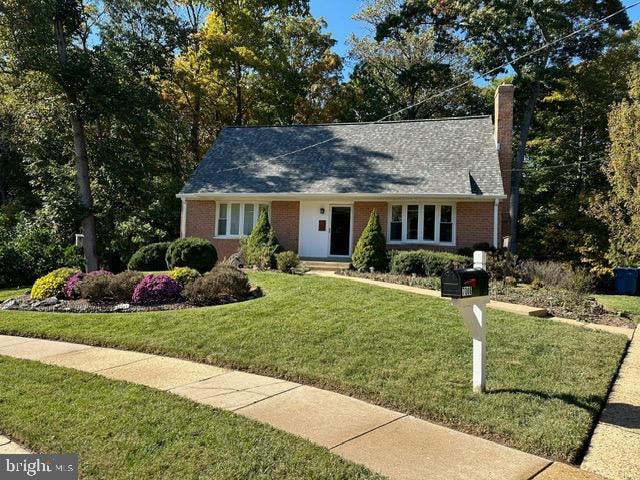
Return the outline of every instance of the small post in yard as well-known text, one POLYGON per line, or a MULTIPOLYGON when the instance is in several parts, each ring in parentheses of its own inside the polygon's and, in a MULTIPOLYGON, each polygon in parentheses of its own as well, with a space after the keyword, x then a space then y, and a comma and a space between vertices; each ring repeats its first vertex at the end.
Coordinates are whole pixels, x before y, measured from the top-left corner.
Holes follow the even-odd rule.
POLYGON ((453 305, 457 307, 460 312, 465 323, 473 338, 473 390, 477 393, 484 393, 486 384, 486 306, 489 302, 488 277, 486 270, 486 262, 487 256, 486 252, 476 251, 474 255, 474 268, 451 270, 443 273, 441 280, 441 296, 451 298, 453 305))

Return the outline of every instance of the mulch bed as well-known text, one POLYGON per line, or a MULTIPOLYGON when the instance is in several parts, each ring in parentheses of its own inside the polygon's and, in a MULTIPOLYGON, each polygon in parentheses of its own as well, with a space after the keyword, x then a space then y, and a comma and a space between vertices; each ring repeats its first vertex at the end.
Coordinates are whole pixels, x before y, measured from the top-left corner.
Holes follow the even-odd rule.
MULTIPOLYGON (((536 290, 528 287, 511 287, 498 282, 493 282, 490 289, 491 299, 508 303, 525 305, 533 307, 546 309, 550 316, 573 319, 587 323, 591 323, 621 327, 635 328, 635 322, 631 319, 608 311, 591 296, 583 293, 577 293, 558 288, 544 287, 536 290)), ((440 277, 419 277, 386 273, 379 273, 359 272, 352 270, 342 270, 335 273, 345 276, 365 278, 373 280, 436 290, 440 288, 440 277)))
MULTIPOLYGON (((7 300, 0 305, 0 310, 11 310, 70 313, 128 313, 158 311, 177 310, 203 307, 200 305, 195 305, 185 300, 181 300, 170 303, 155 305, 136 305, 129 302, 115 301, 108 300, 97 302, 84 299, 75 299, 71 300, 61 299, 55 305, 39 305, 41 302, 31 299, 29 295, 25 295, 7 300)), ((230 298, 222 301, 217 305, 235 303, 250 300, 262 296, 262 292, 260 288, 256 288, 251 291, 251 295, 247 298, 241 299, 234 299, 230 298)))

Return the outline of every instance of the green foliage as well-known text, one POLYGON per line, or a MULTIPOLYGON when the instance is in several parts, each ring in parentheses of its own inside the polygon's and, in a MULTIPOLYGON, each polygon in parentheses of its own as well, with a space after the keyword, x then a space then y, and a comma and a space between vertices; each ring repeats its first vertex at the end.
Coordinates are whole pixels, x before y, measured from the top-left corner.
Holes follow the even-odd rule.
POLYGON ((101 301, 109 298, 110 296, 113 275, 98 275, 96 276, 88 276, 86 277, 76 285, 76 289, 80 298, 81 298, 93 301, 101 301))
POLYGON ((453 267, 468 267, 473 263, 470 258, 452 253, 426 250, 411 250, 409 251, 391 251, 390 272, 396 274, 409 275, 414 274, 420 276, 439 276, 447 269, 453 267))
POLYGON ((36 300, 43 300, 50 297, 62 295, 66 281, 70 277, 78 271, 71 268, 64 267, 55 270, 37 279, 32 288, 31 293, 31 297, 36 300))
POLYGON ((300 259, 297 253, 290 251, 285 251, 277 254, 276 259, 277 269, 284 273, 293 273, 300 265, 300 259))
POLYGON ((273 268, 276 263, 275 255, 282 250, 277 238, 274 230, 269 221, 268 213, 266 209, 261 209, 258 219, 250 235, 242 241, 241 246, 242 253, 247 265, 257 268, 261 270, 273 268))
POLYGON ((491 279, 496 280, 503 280, 507 277, 516 277, 518 273, 517 263, 519 258, 507 249, 502 248, 493 252, 487 256, 487 271, 491 279))
POLYGON ((194 281, 202 275, 196 270, 188 267, 175 267, 167 274, 175 281, 184 288, 186 286, 194 281))
POLYGON ((611 187, 607 196, 602 195, 592 203, 591 212, 607 225, 609 233, 609 248, 606 258, 615 266, 634 266, 640 264, 640 174, 638 168, 640 164, 640 137, 637 132, 640 121, 640 62, 635 68, 630 80, 629 98, 614 107, 609 116, 609 125, 611 144, 607 176, 611 187))
POLYGON ((210 272, 195 280, 185 287, 183 294, 186 299, 193 304, 202 306, 233 302, 247 298, 250 294, 250 285, 247 275, 241 271, 228 265, 219 265, 210 272))
POLYGON ((169 269, 177 267, 187 267, 192 268, 201 273, 211 270, 218 260, 217 252, 214 246, 207 240, 196 237, 187 237, 176 240, 170 244, 166 254, 166 264, 169 269))
POLYGON ((72 247, 65 248, 64 239, 48 225, 43 211, 31 216, 23 212, 17 216, 13 222, 6 216, 0 214, 0 286, 29 285, 37 278, 57 268, 64 266, 77 266, 77 258, 72 247))
POLYGON ((129 270, 148 271, 161 271, 167 269, 166 257, 170 242, 160 242, 143 246, 133 254, 128 263, 127 267, 129 270))
POLYGON ((352 264, 355 269, 361 271, 369 270, 371 268, 377 271, 385 271, 388 267, 388 261, 386 247, 386 240, 381 227, 378 214, 375 209, 372 210, 367 224, 356 244, 352 257, 352 264))
MULTIPOLYGON (((107 275, 94 278, 105 278, 109 280, 106 290, 106 296, 107 296, 114 300, 126 302, 131 301, 135 288, 144 277, 143 273, 135 271, 125 271, 113 276, 109 276, 107 275)), ((89 281, 92 279, 88 279, 84 281, 89 281)))

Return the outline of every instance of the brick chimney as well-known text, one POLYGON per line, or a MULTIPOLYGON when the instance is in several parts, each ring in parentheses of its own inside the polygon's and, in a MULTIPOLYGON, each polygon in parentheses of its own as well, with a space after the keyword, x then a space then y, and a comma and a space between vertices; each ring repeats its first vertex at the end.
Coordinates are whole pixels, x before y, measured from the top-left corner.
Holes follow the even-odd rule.
POLYGON ((501 236, 504 237, 510 234, 511 219, 509 212, 511 188, 511 173, 513 158, 513 131, 514 87, 512 84, 502 84, 496 90, 494 101, 494 135, 498 152, 503 184, 507 199, 500 202, 501 230, 501 236))

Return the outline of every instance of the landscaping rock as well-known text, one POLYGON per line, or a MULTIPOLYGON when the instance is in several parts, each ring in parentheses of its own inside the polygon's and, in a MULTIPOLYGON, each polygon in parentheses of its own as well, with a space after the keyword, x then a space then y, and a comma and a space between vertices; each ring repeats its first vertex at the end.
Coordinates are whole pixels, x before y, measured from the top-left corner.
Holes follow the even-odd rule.
POLYGON ((113 307, 113 311, 122 311, 127 310, 130 308, 130 304, 128 303, 120 303, 122 304, 118 304, 113 307))
POLYGON ((227 263, 237 268, 241 268, 244 264, 242 260, 242 256, 241 254, 237 252, 233 254, 227 259, 227 263))
POLYGON ((0 309, 5 310, 11 309, 14 308, 19 305, 19 303, 17 299, 9 299, 4 302, 0 305, 0 309))
POLYGON ((38 308, 39 307, 44 307, 56 305, 60 303, 60 301, 57 297, 53 296, 45 299, 34 304, 34 307, 38 308))

